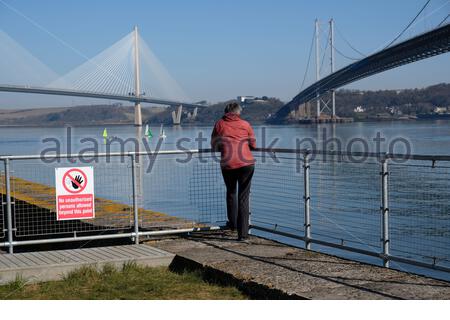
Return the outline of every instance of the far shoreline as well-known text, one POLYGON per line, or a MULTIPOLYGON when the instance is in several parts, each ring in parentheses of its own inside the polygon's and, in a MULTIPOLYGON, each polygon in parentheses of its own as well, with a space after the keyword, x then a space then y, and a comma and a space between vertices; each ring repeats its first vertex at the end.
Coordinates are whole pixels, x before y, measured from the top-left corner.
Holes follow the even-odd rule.
MULTIPOLYGON (((134 123, 130 122, 131 123, 105 123, 85 124, 77 123, 55 124, 0 124, 0 128, 49 128, 82 127, 127 127, 134 126, 134 123)), ((436 122, 434 121, 450 122, 450 118, 425 118, 423 119, 356 119, 351 123, 377 123, 384 122, 382 123, 394 122, 398 123, 401 122, 406 123, 421 122, 436 122)), ((303 123, 299 122, 279 123, 270 123, 272 124, 257 122, 253 122, 249 121, 255 126, 263 126, 274 127, 287 126, 291 127, 300 126, 329 125, 347 125, 350 123, 303 123)), ((159 122, 160 123, 148 123, 149 127, 155 126, 159 126, 162 124, 169 127, 212 127, 215 123, 185 123, 180 125, 176 125, 159 122)), ((148 125, 144 123, 142 127, 148 125)))

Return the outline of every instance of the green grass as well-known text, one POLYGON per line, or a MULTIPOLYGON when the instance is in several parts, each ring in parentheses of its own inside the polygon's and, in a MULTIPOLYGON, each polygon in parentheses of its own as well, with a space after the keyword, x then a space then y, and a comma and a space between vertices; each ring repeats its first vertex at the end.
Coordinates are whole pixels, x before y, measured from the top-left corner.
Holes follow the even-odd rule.
POLYGON ((134 264, 125 264, 120 270, 108 265, 99 271, 92 267, 84 267, 69 274, 62 281, 54 281, 35 284, 26 284, 25 280, 20 277, 6 285, 0 287, 0 299, 66 300, 85 299, 200 299, 247 299, 247 297, 237 289, 233 287, 225 287, 203 281, 200 273, 185 272, 180 274, 174 273, 163 267, 157 268, 141 267, 134 264))

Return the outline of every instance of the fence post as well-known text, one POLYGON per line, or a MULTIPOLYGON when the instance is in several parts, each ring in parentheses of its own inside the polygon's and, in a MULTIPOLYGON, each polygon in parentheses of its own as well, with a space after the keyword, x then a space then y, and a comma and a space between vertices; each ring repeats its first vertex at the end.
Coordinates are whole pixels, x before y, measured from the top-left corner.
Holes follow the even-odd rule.
POLYGON ((305 222, 304 227, 305 227, 304 231, 305 235, 305 248, 309 251, 311 248, 311 241, 310 243, 311 236, 311 232, 310 209, 310 175, 309 153, 306 152, 304 155, 304 162, 303 166, 304 170, 304 212, 305 216, 304 218, 305 222))
POLYGON ((6 158, 4 161, 5 178, 6 200, 7 225, 7 234, 9 246, 9 252, 10 254, 14 253, 13 246, 12 241, 13 243, 12 211, 11 194, 10 171, 10 159, 6 158))
POLYGON ((388 176, 389 176, 387 159, 386 158, 382 160, 381 166, 382 168, 381 174, 382 196, 382 205, 381 209, 382 217, 382 232, 383 254, 383 263, 384 267, 389 268, 389 249, 390 245, 389 238, 389 209, 388 186, 388 176))
POLYGON ((137 191, 136 162, 136 155, 134 154, 130 154, 131 160, 132 185, 133 206, 134 216, 134 222, 135 244, 139 244, 139 218, 138 197, 137 191))

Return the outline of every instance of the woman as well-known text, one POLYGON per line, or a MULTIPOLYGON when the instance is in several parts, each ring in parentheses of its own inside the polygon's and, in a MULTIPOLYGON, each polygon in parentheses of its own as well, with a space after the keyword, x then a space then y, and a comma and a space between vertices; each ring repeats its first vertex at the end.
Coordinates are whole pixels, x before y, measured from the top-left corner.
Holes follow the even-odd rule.
POLYGON ((238 236, 238 240, 244 240, 248 238, 249 220, 249 201, 251 181, 254 171, 254 165, 255 161, 251 152, 256 146, 256 141, 253 129, 249 123, 241 119, 240 116, 242 109, 238 103, 231 103, 226 106, 224 116, 215 124, 211 138, 211 144, 213 151, 221 151, 221 167, 223 176, 227 191, 226 197, 228 222, 227 225, 232 231, 237 228, 238 236))

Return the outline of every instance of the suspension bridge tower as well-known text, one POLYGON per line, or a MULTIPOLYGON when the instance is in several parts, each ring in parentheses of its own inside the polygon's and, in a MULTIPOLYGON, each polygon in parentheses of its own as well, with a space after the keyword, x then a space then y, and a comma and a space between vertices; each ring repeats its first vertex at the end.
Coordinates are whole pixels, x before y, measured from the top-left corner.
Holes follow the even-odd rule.
MULTIPOLYGON (((331 68, 330 72, 333 73, 335 72, 335 61, 334 32, 334 19, 329 20, 330 28, 330 49, 331 51, 330 56, 331 68)), ((336 90, 332 89, 331 94, 332 114, 332 119, 334 120, 336 119, 335 100, 335 91, 336 90)))
MULTIPOLYGON (((139 49, 139 42, 138 29, 136 25, 134 28, 134 56, 135 78, 135 94, 136 98, 141 96, 140 80, 140 72, 139 49)), ((142 126, 142 122, 141 103, 139 102, 135 102, 135 126, 142 126)))
MULTIPOLYGON (((316 76, 316 81, 320 81, 320 32, 319 21, 317 18, 315 21, 315 48, 316 76)), ((319 93, 316 93, 316 115, 318 120, 320 118, 321 110, 321 101, 319 93)))
MULTIPOLYGON (((333 121, 336 119, 335 102, 335 90, 331 90, 331 97, 329 101, 323 101, 318 92, 316 95, 316 114, 318 120, 322 114, 327 108, 331 114, 331 118, 333 121), (331 109, 329 105, 331 101, 331 109)), ((315 21, 315 47, 316 77, 316 81, 321 80, 321 70, 323 63, 320 57, 321 53, 320 46, 321 48, 320 29, 320 23, 317 18, 315 21)), ((330 49, 330 73, 333 73, 335 70, 335 57, 334 34, 334 20, 330 18, 329 25, 329 36, 327 40, 327 45, 330 49)))

